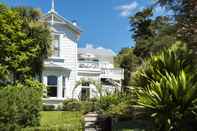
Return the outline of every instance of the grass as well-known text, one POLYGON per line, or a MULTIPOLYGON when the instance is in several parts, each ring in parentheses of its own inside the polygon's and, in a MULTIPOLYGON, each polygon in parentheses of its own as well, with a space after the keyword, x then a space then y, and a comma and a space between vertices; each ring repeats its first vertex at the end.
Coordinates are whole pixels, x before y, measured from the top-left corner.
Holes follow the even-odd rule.
MULTIPOLYGON (((21 131, 82 131, 82 122, 81 124, 82 117, 82 113, 80 112, 72 111, 74 112, 68 111, 43 111, 42 113, 41 111, 41 116, 40 127, 30 128, 26 128, 23 130, 21 131)), ((138 129, 139 127, 143 127, 143 125, 139 125, 139 123, 128 121, 126 122, 119 122, 114 124, 113 131, 145 131, 142 129, 138 129)))
POLYGON ((43 111, 45 112, 41 112, 41 119, 40 123, 42 127, 57 126, 62 126, 67 125, 76 126, 81 125, 81 120, 82 114, 79 112, 62 111, 43 111))
POLYGON ((81 112, 61 111, 42 111, 41 114, 40 127, 28 128, 26 128, 22 131, 82 131, 82 126, 81 122, 82 118, 82 114, 81 112))

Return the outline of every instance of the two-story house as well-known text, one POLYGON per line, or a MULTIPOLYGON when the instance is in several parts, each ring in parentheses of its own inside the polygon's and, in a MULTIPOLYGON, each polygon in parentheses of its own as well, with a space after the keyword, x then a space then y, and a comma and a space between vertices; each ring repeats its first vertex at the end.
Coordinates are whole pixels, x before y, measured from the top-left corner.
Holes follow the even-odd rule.
POLYGON ((44 98, 44 102, 47 104, 57 104, 61 102, 65 99, 74 98, 78 98, 83 97, 83 94, 89 94, 89 98, 99 96, 94 86, 90 84, 82 85, 78 87, 74 90, 77 81, 81 79, 92 79, 102 83, 104 88, 111 90, 114 86, 113 82, 118 83, 117 86, 120 86, 121 81, 123 78, 123 69, 117 69, 113 67, 113 58, 115 54, 109 50, 97 48, 78 48, 78 41, 80 37, 81 31, 77 24, 68 20, 64 18, 55 11, 54 6, 54 2, 53 0, 51 10, 39 20, 47 22, 51 29, 53 39, 52 44, 52 56, 45 60, 44 65, 44 69, 42 73, 42 81, 47 87, 47 98, 44 98))

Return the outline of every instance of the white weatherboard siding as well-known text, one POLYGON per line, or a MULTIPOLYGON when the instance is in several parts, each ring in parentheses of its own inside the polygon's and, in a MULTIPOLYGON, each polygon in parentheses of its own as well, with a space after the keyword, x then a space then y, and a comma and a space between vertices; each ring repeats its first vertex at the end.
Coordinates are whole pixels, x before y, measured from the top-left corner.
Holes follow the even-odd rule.
POLYGON ((44 63, 44 68, 42 74, 42 80, 45 85, 48 86, 47 91, 48 93, 46 98, 43 98, 45 104, 57 104, 61 103, 65 99, 74 98, 81 99, 82 94, 85 92, 89 94, 88 98, 98 97, 99 94, 95 86, 91 84, 83 85, 78 86, 74 91, 74 89, 76 82, 82 79, 87 80, 95 80, 99 82, 107 82, 108 86, 104 85, 105 90, 110 92, 114 91, 114 85, 109 85, 110 81, 112 84, 115 79, 115 84, 120 85, 121 81, 123 78, 123 69, 114 69, 113 62, 113 58, 115 55, 112 50, 101 48, 79 48, 77 43, 81 32, 78 26, 71 22, 65 19, 52 9, 49 13, 42 17, 40 20, 48 23, 51 29, 52 35, 54 39, 53 43, 53 48, 56 53, 55 54, 56 57, 49 57, 44 63))
POLYGON ((77 44, 68 38, 66 37, 68 36, 64 36, 61 41, 60 44, 61 44, 60 48, 61 56, 64 58, 65 62, 64 60, 65 67, 69 68, 70 69, 71 69, 67 83, 66 93, 64 94, 66 94, 66 98, 70 98, 72 97, 71 93, 75 85, 75 84, 77 77, 77 54, 76 56, 77 50, 77 44))

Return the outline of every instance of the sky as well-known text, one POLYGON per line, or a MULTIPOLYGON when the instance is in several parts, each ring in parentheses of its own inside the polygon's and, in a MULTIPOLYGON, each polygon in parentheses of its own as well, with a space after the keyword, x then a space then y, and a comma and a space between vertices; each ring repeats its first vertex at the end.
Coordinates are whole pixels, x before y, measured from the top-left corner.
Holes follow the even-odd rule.
MULTIPOLYGON (((94 47, 101 47, 111 49, 117 53, 121 48, 128 47, 133 47, 135 44, 131 37, 131 32, 128 30, 130 29, 128 17, 134 15, 138 11, 150 5, 152 0, 55 0, 55 10, 62 16, 66 19, 71 20, 75 20, 83 31, 80 39, 78 43, 78 47, 84 47, 88 44, 94 47)), ((42 10, 42 12, 47 13, 51 8, 51 0, 0 0, 0 3, 6 4, 10 6, 28 6, 38 8, 42 10)), ((160 14, 162 11, 159 7, 156 11, 160 14)))

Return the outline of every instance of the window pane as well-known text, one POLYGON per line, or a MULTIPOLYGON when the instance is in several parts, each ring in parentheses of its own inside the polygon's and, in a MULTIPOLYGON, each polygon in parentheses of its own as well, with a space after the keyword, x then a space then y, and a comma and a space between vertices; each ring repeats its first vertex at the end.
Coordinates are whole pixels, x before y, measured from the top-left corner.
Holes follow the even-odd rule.
POLYGON ((82 86, 89 86, 89 82, 84 82, 83 81, 82 86))
POLYGON ((57 85, 57 77, 55 76, 48 76, 47 81, 47 85, 57 85))
POLYGON ((112 83, 106 78, 101 78, 101 84, 104 85, 112 85, 112 83))
POLYGON ((88 100, 90 97, 90 89, 88 88, 82 88, 81 91, 81 100, 88 100))
POLYGON ((48 87, 47 90, 47 96, 50 97, 57 97, 57 87, 48 87))
POLYGON ((53 39, 52 50, 52 56, 57 56, 55 57, 59 56, 59 35, 55 35, 53 39))

